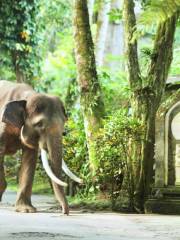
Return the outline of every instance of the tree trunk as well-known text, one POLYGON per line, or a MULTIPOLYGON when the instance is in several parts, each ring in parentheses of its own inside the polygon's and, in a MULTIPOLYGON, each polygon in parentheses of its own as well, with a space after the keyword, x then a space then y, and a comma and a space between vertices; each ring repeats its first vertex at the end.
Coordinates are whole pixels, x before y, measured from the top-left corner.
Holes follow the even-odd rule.
POLYGON ((20 69, 18 65, 16 65, 15 68, 16 77, 16 81, 19 83, 25 83, 26 81, 25 75, 24 74, 20 69))
POLYGON ((24 73, 20 67, 18 63, 19 59, 19 56, 17 52, 16 51, 12 53, 12 60, 16 76, 16 80, 18 83, 22 83, 26 82, 26 77, 24 73))
POLYGON ((164 91, 170 65, 172 60, 174 35, 176 27, 177 15, 171 17, 159 25, 154 43, 154 48, 147 76, 143 79, 141 76, 138 59, 137 48, 137 41, 132 42, 132 37, 135 30, 136 20, 134 10, 134 0, 124 1, 124 2, 124 14, 126 38, 127 62, 129 77, 129 82, 132 93, 131 101, 131 105, 134 117, 138 119, 142 122, 143 128, 142 141, 138 143, 134 141, 131 145, 132 156, 131 157, 131 162, 133 171, 132 173, 134 181, 134 208, 139 211, 143 211, 144 203, 150 192, 153 173, 154 140, 155 116, 161 100, 162 95, 164 91))
POLYGON ((102 123, 101 121, 104 114, 104 106, 103 101, 101 95, 101 90, 97 75, 95 62, 94 49, 90 27, 89 22, 89 18, 86 0, 74 0, 74 15, 73 22, 74 28, 75 50, 76 63, 77 65, 78 82, 80 90, 80 100, 84 119, 84 123, 87 141, 88 146, 89 158, 91 165, 94 170, 98 162, 96 158, 95 143, 96 136, 100 127, 102 123))
POLYGON ((134 208, 138 211, 143 212, 144 202, 150 192, 150 187, 152 184, 153 169, 154 147, 155 120, 156 109, 155 108, 155 102, 152 94, 145 89, 141 89, 140 91, 132 94, 131 102, 131 106, 133 111, 133 117, 139 120, 143 126, 143 130, 141 138, 143 140, 135 142, 132 142, 130 147, 131 149, 131 161, 132 177, 134 189, 134 208))
POLYGON ((98 12, 97 28, 96 41, 96 61, 98 66, 102 66, 103 65, 105 49, 105 45, 107 36, 108 22, 108 14, 110 10, 110 1, 108 1, 100 0, 100 8, 98 12))

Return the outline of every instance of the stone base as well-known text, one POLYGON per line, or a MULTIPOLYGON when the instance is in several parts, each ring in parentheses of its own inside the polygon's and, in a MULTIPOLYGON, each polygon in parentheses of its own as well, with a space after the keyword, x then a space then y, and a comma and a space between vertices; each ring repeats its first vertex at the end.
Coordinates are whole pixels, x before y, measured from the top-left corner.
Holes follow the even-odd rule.
POLYGON ((145 204, 145 213, 152 213, 169 214, 173 214, 180 215, 180 199, 149 199, 145 204))

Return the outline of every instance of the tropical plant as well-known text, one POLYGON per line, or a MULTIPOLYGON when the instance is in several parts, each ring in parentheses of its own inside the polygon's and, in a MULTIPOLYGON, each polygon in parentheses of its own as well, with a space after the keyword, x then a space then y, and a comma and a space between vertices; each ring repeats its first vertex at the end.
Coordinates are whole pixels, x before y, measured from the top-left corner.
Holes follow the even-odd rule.
POLYGON ((17 81, 21 82, 24 81, 30 82, 32 79, 38 76, 39 66, 38 62, 39 56, 37 47, 39 39, 37 34, 38 30, 37 20, 39 9, 39 2, 35 0, 31 1, 23 0, 18 1, 6 0, 2 0, 0 4, 0 16, 1 14, 0 23, 0 48, 2 53, 0 60, 3 63, 9 65, 15 72, 17 81))

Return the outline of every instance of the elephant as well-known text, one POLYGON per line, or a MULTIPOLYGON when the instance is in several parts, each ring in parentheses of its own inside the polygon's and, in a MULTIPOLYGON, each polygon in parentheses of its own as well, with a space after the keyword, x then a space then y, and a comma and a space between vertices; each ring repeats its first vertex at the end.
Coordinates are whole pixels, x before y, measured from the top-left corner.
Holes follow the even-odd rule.
POLYGON ((36 212, 36 208, 32 205, 31 200, 32 188, 38 153, 41 152, 41 157, 43 165, 47 174, 51 180, 54 193, 56 198, 62 207, 62 213, 69 215, 69 208, 63 187, 68 186, 65 182, 61 180, 62 169, 71 178, 77 182, 82 183, 82 180, 71 172, 62 158, 62 139, 64 128, 64 124, 67 118, 62 101, 56 96, 36 92, 30 85, 23 83, 18 83, 2 80, 0 82, 0 202, 7 186, 4 170, 4 156, 15 154, 18 150, 22 149, 22 153, 21 164, 19 174, 19 187, 15 207, 15 211, 29 213, 36 212))

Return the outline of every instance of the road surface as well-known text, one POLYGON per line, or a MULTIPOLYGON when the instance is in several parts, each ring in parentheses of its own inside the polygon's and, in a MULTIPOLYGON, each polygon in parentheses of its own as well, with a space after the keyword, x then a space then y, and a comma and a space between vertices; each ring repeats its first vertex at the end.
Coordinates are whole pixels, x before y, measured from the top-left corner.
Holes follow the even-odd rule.
POLYGON ((50 239, 59 240, 133 240, 176 240, 180 240, 180 216, 150 215, 125 214, 111 213, 83 213, 76 211, 71 212, 70 216, 64 216, 58 212, 53 213, 50 207, 54 205, 54 201, 52 197, 38 196, 33 196, 34 205, 38 208, 39 212, 37 213, 15 213, 12 204, 15 200, 15 193, 7 192, 0 206, 0 240, 52 240, 50 239))

